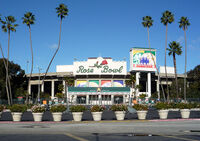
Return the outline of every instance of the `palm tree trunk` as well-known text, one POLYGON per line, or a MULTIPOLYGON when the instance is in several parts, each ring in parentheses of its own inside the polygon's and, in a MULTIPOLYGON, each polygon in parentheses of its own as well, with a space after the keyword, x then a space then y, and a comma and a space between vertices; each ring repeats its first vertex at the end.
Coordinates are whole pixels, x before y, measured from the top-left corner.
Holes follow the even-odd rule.
POLYGON ((156 69, 158 74, 158 79, 159 83, 161 86, 162 91, 164 100, 165 102, 166 100, 164 91, 163 86, 160 82, 160 75, 157 67, 155 61, 151 52, 151 49, 149 35, 149 27, 147 27, 148 37, 148 41, 150 53, 154 64, 155 67, 156 65, 156 69))
POLYGON ((9 79, 9 77, 7 77, 7 67, 5 59, 1 45, 0 45, 2 57, 3 57, 3 60, 6 72, 6 89, 8 101, 8 105, 11 105, 10 101, 10 97, 8 87, 7 79, 9 79))
POLYGON ((10 43, 10 30, 8 30, 8 46, 7 59, 7 64, 6 68, 7 66, 6 73, 6 82, 7 86, 9 89, 9 93, 10 101, 9 99, 11 105, 12 103, 12 96, 11 87, 9 79, 9 57, 10 43))
MULTIPOLYGON (((29 25, 30 40, 30 44, 31 52, 32 60, 31 71, 28 83, 28 87, 29 86, 32 75, 33 69, 33 51, 32 44, 31 33, 31 29, 29 25)), ((27 93, 26 96, 26 103, 28 103, 28 96, 31 94, 27 93)))
POLYGON ((177 102, 179 97, 178 92, 178 86, 177 73, 176 64, 176 60, 175 53, 173 53, 173 57, 174 65, 175 74, 176 88, 177 100, 177 102))
POLYGON ((60 47, 61 34, 61 30, 62 20, 62 18, 60 22, 60 27, 59 40, 58 47, 55 52, 47 68, 44 76, 42 80, 42 84, 43 86, 44 82, 46 76, 51 64, 57 53, 60 47))
POLYGON ((167 72, 166 63, 166 57, 167 43, 167 34, 168 28, 168 24, 166 24, 166 33, 165 46, 165 74, 166 78, 167 90, 167 100, 169 103, 169 93, 168 80, 167 72))
POLYGON ((184 30, 185 42, 185 67, 184 80, 184 100, 186 103, 186 94, 187 90, 186 92, 187 88, 187 84, 186 86, 187 81, 186 80, 187 74, 186 70, 187 72, 187 47, 186 34, 186 30, 184 30))

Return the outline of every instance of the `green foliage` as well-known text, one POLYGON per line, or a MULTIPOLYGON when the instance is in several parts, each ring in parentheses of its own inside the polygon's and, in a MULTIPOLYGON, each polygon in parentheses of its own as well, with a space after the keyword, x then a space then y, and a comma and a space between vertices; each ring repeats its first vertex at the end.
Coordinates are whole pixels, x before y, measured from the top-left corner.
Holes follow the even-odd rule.
POLYGON ((126 85, 126 86, 133 87, 135 86, 135 82, 136 80, 135 75, 130 75, 129 79, 125 81, 126 85))
POLYGON ((27 91, 25 91, 23 87, 18 88, 16 89, 16 93, 15 96, 18 97, 25 97, 27 93, 27 91))
POLYGON ((45 107, 44 106, 34 105, 34 107, 33 105, 31 109, 33 113, 41 113, 45 112, 45 107))
MULTIPOLYGON (((27 89, 27 85, 26 81, 28 79, 25 77, 25 73, 18 64, 16 64, 11 61, 9 61, 9 70, 11 86, 13 94, 16 94, 17 89, 21 87, 25 89, 26 87, 27 89)), ((2 99, 6 99, 6 83, 5 85, 6 79, 6 72, 5 68, 2 57, 0 60, 0 93, 1 91, 0 98, 2 99)), ((7 61, 6 58, 5 61, 7 61)))
POLYGON ((27 110, 27 106, 22 104, 15 104, 11 106, 9 106, 10 111, 13 112, 22 112, 22 113, 26 111, 27 110))
POLYGON ((115 104, 117 105, 112 105, 110 109, 113 111, 127 111, 127 106, 122 104, 115 104))
POLYGON ((64 94, 62 93, 56 93, 56 95, 55 96, 59 98, 63 98, 64 96, 64 94))
POLYGON ((105 110, 105 107, 103 106, 97 105, 93 105, 95 106, 92 106, 90 110, 92 111, 90 112, 101 112, 105 110))
POLYGON ((148 110, 148 106, 146 105, 140 104, 136 104, 132 107, 138 111, 147 111, 148 110))
POLYGON ((51 106, 50 111, 53 112, 64 112, 66 110, 66 106, 61 104, 57 105, 51 106))
POLYGON ((31 109, 34 105, 35 104, 27 104, 26 103, 27 109, 31 109))
POLYGON ((64 78, 67 86, 74 86, 74 79, 75 78, 69 77, 68 76, 64 78))
POLYGON ((193 106, 189 103, 178 103, 177 106, 179 109, 191 109, 192 107, 193 106))
POLYGON ((30 25, 34 24, 35 20, 35 14, 34 16, 31 12, 27 12, 27 13, 23 15, 25 16, 21 19, 23 19, 23 24, 26 24, 29 28, 30 26, 30 25))
POLYGON ((57 16, 61 18, 61 20, 64 18, 66 18, 64 17, 68 15, 68 10, 66 5, 64 4, 60 4, 59 7, 56 8, 57 11, 55 12, 59 15, 57 16))
POLYGON ((153 21, 151 17, 150 16, 147 16, 143 17, 143 23, 142 21, 143 26, 149 28, 153 25, 153 21))
POLYGON ((139 98, 143 99, 148 95, 144 94, 141 94, 139 97, 139 98))
POLYGON ((189 21, 187 17, 181 17, 180 21, 179 22, 179 27, 182 28, 184 29, 182 30, 187 30, 188 26, 190 25, 189 21))
POLYGON ((59 84, 58 87, 59 94, 60 93, 62 93, 64 89, 64 85, 63 84, 59 84))
POLYGON ((40 98, 50 99, 48 98, 50 98, 50 94, 43 92, 40 93, 40 98))
POLYGON ((0 112, 2 112, 5 108, 3 105, 0 105, 0 112))
POLYGON ((11 30, 12 31, 16 32, 16 28, 18 25, 19 24, 14 24, 16 21, 14 17, 12 16, 7 16, 6 18, 5 16, 5 21, 1 20, 3 21, 1 21, 3 25, 2 26, 2 30, 5 32, 9 32, 9 34, 11 30))
POLYGON ((168 11, 165 11, 162 15, 161 19, 161 23, 162 23, 166 26, 169 22, 171 24, 174 20, 174 16, 171 12, 167 10, 168 11))
POLYGON ((178 108, 178 104, 177 106, 178 103, 173 102, 168 104, 168 108, 170 108, 174 109, 178 108))
POLYGON ((159 102, 155 104, 155 108, 159 110, 164 110, 169 108, 169 104, 165 102, 159 102))
POLYGON ((73 112, 83 112, 87 110, 87 108, 85 106, 81 105, 74 105, 70 107, 70 111, 73 112))
POLYGON ((172 55, 174 56, 176 54, 177 55, 181 55, 182 53, 182 46, 179 45, 181 44, 175 41, 171 41, 173 42, 170 42, 169 47, 171 47, 166 49, 170 52, 168 54, 169 56, 172 55))

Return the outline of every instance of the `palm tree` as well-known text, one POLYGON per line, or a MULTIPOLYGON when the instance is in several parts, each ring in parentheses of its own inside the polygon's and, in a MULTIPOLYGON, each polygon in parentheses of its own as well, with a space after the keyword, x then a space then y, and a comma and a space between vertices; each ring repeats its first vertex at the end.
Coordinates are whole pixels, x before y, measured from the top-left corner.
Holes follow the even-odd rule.
POLYGON ((6 69, 7 67, 6 72, 6 86, 8 87, 9 84, 9 91, 10 91, 8 95, 10 95, 10 102, 12 105, 12 96, 11 87, 9 79, 9 63, 8 65, 9 61, 9 57, 10 45, 10 32, 16 32, 16 28, 18 25, 13 23, 17 22, 16 21, 14 17, 12 16, 7 16, 6 18, 5 16, 5 21, 2 21, 2 28, 4 32, 8 32, 8 49, 7 56, 7 60, 6 69))
POLYGON ((185 41, 185 66, 184 81, 184 99, 186 102, 186 86, 187 88, 186 83, 186 78, 187 64, 187 46, 186 35, 186 31, 188 27, 190 24, 188 19, 186 18, 188 17, 181 17, 180 21, 179 22, 179 27, 183 29, 184 33, 185 41))
MULTIPOLYGON (((148 39, 149 49, 151 53, 151 49, 149 35, 149 28, 153 25, 153 21, 151 17, 150 16, 146 16, 142 18, 144 19, 143 20, 142 25, 147 28, 148 35, 148 39)), ((156 69, 158 74, 158 80, 160 83, 160 75, 157 67, 154 59, 152 53, 151 54, 151 55, 153 62, 155 67, 156 65, 156 69)), ((166 101, 164 90, 162 85, 161 83, 161 87, 163 95, 164 101, 166 101)))
POLYGON ((182 53, 182 48, 178 42, 174 41, 172 42, 170 42, 169 47, 171 47, 166 49, 170 52, 168 54, 169 56, 172 55, 173 57, 174 67, 175 73, 176 87, 177 101, 179 96, 178 93, 178 84, 177 75, 176 60, 176 55, 181 55, 182 53))
MULTIPOLYGON (((126 86, 130 86, 132 89, 135 88, 134 94, 136 94, 136 88, 135 84, 136 80, 135 75, 131 74, 128 80, 125 81, 126 85, 126 86)), ((131 103, 131 97, 129 97, 129 106, 131 103)))
MULTIPOLYGON (((31 31, 31 25, 33 25, 35 21, 35 17, 31 12, 27 12, 22 19, 23 19, 23 24, 26 24, 27 25, 29 29, 30 39, 30 46, 31 50, 32 62, 30 75, 28 83, 30 83, 31 78, 33 70, 33 50, 32 46, 31 31)), ((29 95, 31 94, 27 93, 26 98, 26 104, 28 101, 28 95, 29 95)))
POLYGON ((56 8, 57 11, 55 12, 59 15, 57 16, 60 17, 60 27, 59 40, 58 47, 55 52, 46 70, 45 74, 43 78, 42 83, 43 84, 48 71, 52 62, 58 51, 60 47, 61 33, 61 27, 63 18, 68 15, 68 10, 66 5, 62 4, 60 4, 59 7, 56 8))
POLYGON ((165 47, 165 73, 166 77, 167 89, 167 100, 169 103, 169 94, 168 79, 166 65, 166 56, 167 42, 167 35, 168 27, 168 23, 171 24, 174 20, 174 16, 171 12, 167 10, 167 11, 164 12, 161 18, 161 23, 165 24, 163 25, 166 26, 166 32, 165 47))

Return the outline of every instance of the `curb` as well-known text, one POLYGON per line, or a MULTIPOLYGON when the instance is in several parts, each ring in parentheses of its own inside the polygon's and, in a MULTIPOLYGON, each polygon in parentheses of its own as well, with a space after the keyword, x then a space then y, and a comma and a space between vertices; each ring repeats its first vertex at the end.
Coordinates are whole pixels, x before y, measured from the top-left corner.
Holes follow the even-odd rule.
POLYGON ((163 119, 147 120, 124 120, 120 121, 116 120, 107 120, 103 121, 105 120, 97 121, 82 121, 78 122, 74 121, 62 121, 58 122, 50 121, 43 121, 39 122, 29 121, 21 121, 17 122, 11 121, 0 121, 0 124, 28 124, 26 123, 31 124, 56 124, 54 123, 59 124, 78 124, 93 123, 120 123, 135 122, 165 122, 172 121, 170 122, 177 121, 200 121, 200 118, 196 119, 163 119))

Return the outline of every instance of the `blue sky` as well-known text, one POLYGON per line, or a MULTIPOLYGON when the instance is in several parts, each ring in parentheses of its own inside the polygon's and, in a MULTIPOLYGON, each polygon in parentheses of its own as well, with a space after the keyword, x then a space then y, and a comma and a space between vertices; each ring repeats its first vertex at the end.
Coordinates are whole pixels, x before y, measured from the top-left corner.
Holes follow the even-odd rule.
MULTIPOLYGON (((88 57, 96 57, 100 56, 105 57, 111 57, 115 60, 122 60, 126 57, 128 69, 129 67, 129 50, 133 47, 148 47, 147 36, 147 29, 142 26, 142 17, 147 16, 147 15, 152 17, 154 21, 153 25, 150 29, 150 35, 151 47, 157 49, 157 66, 164 66, 165 30, 165 26, 159 22, 162 14, 165 10, 169 10, 175 15, 175 22, 169 25, 168 29, 168 43, 172 41, 179 41, 183 47, 183 55, 177 57, 177 65, 178 73, 184 73, 184 33, 178 26, 178 22, 181 16, 186 16, 189 18, 191 25, 187 31, 188 53, 188 65, 187 70, 193 69, 200 61, 200 27, 199 29, 200 21, 199 17, 200 9, 199 10, 200 0, 168 0, 166 1, 160 0, 81 0, 0 0, 0 13, 2 17, 12 15, 16 18, 19 25, 16 33, 11 33, 10 48, 10 59, 21 66, 26 72, 28 67, 28 73, 30 72, 31 60, 28 27, 22 24, 22 18, 25 12, 31 11, 35 16, 36 20, 35 25, 32 26, 32 36, 34 55, 34 73, 39 72, 37 67, 41 67, 43 72, 45 71, 58 43, 59 25, 60 20, 57 16, 55 8, 61 3, 67 4, 69 11, 68 15, 63 21, 62 28, 61 47, 48 72, 56 72, 56 65, 71 65, 76 57, 77 60, 87 60, 88 57), (27 61, 29 61, 28 66, 27 61)), ((8 38, 6 33, 0 32, 0 42, 6 55, 7 49, 7 42, 8 38)), ((173 62, 172 57, 167 57, 167 66, 173 66, 173 62)))

